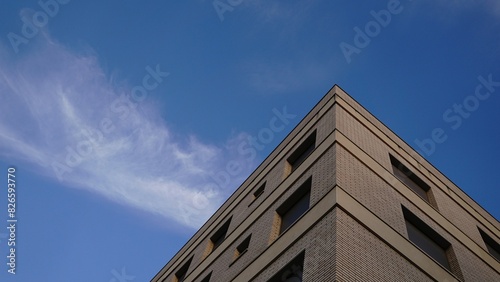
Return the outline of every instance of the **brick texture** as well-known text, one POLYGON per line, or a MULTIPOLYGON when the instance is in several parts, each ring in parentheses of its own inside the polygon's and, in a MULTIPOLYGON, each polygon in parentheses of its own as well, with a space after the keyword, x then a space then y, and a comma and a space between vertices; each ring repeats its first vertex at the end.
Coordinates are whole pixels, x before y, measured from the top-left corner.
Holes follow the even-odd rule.
MULTIPOLYGON (((310 207, 315 206, 337 185, 372 214, 395 231, 395 235, 409 241, 402 209, 403 205, 451 244, 447 254, 451 267, 451 273, 458 281, 500 281, 500 263, 492 265, 485 262, 486 253, 477 254, 477 250, 487 250, 478 230, 478 226, 493 238, 500 238, 500 223, 479 206, 454 184, 420 156, 395 134, 339 88, 335 86, 236 191, 165 267, 162 271, 170 273, 163 281, 173 281, 173 274, 188 259, 193 256, 186 281, 200 281, 212 271, 211 281, 231 282, 250 265, 262 258, 262 254, 273 244, 280 242, 279 217, 275 210, 294 193, 307 178, 312 177, 310 207), (393 180, 389 154, 394 156, 431 187, 431 203, 407 200, 414 198, 400 191, 401 187, 411 189, 393 180), (309 158, 311 165, 292 172, 286 161, 287 157, 316 129, 316 149, 323 144, 329 144, 316 159, 309 158), (233 217, 226 236, 237 235, 222 252, 218 257, 211 250, 209 238, 229 217, 233 217), (434 218, 428 216, 424 209, 438 212, 448 222, 473 241, 461 242, 434 218), (237 230, 258 208, 264 211, 246 229, 237 234, 237 230), (278 187, 282 187, 286 180, 296 178, 276 200, 269 200, 278 187), (251 239, 248 250, 236 258, 235 250, 251 234, 251 239), (335 130, 352 143, 330 142, 335 130), (211 262, 197 277, 190 275, 202 262, 211 262), (256 199, 252 193, 265 182, 265 191, 256 199), (463 206, 449 195, 462 198, 468 207, 463 206), (466 209, 474 209, 480 216, 475 216, 466 209), (268 205, 262 209, 264 202, 268 205)), ((298 235, 281 254, 276 254, 269 264, 247 281, 267 281, 304 250, 303 281, 436 281, 415 262, 411 261, 370 230, 349 212, 349 207, 332 206, 330 210, 306 231, 298 235)))
POLYGON ((376 236, 359 223, 348 214, 341 210, 338 210, 336 224, 336 243, 337 257, 336 264, 337 274, 335 280, 318 280, 321 281, 417 281, 434 281, 410 262, 404 258, 397 252, 388 246, 376 236))

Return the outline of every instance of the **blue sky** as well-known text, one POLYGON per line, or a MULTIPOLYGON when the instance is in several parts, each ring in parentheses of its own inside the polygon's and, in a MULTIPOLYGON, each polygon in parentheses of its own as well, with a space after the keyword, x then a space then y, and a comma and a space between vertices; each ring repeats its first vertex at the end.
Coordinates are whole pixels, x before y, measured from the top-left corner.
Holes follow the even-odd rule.
POLYGON ((149 281, 217 208, 334 84, 339 85, 425 157, 495 217, 500 219, 498 183, 493 176, 498 175, 500 102, 500 5, 496 0, 472 1, 328 1, 324 0, 296 1, 231 0, 153 1, 122 0, 118 1, 32 0, 4 3, 0 13, 0 178, 4 186, 0 195, 2 225, 0 281, 149 281), (16 275, 7 273, 7 169, 16 167, 16 275), (249 140, 256 138, 277 119, 282 123, 264 142, 252 145, 249 140), (286 111, 290 119, 278 119, 286 111))

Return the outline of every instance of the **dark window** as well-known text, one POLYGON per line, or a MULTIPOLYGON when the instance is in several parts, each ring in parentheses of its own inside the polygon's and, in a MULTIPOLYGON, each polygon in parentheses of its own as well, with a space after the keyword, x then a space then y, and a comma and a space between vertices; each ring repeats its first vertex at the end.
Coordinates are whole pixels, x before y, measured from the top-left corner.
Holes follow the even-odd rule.
POLYGON ((403 208, 403 212, 404 216, 409 239, 422 250, 439 263, 446 268, 451 271, 451 269, 448 260, 447 251, 451 244, 448 242, 441 236, 435 231, 416 216, 404 207, 403 208))
POLYGON ((280 234, 284 231, 290 226, 303 214, 309 209, 310 194, 311 186, 312 179, 310 178, 305 182, 276 210, 280 217, 281 217, 280 234))
POLYGON ((259 197, 261 195, 262 195, 265 189, 265 187, 266 183, 265 183, 260 186, 260 187, 255 190, 253 194, 254 198, 255 199, 259 197))
POLYGON ((485 242, 488 252, 499 261, 500 261, 500 245, 488 235, 485 233, 480 229, 479 230, 479 231, 484 242, 485 242))
POLYGON ((268 282, 299 282, 303 281, 302 279, 304 260, 304 252, 302 252, 270 279, 268 282))
POLYGON ((299 147, 288 157, 287 162, 290 164, 292 171, 296 169, 312 152, 314 150, 316 141, 316 131, 314 131, 311 135, 310 134, 299 147))
POLYGON ((216 249, 224 240, 230 224, 231 218, 229 218, 214 234, 210 239, 213 244, 213 246, 212 251, 216 249))
POLYGON ((192 256, 175 274, 175 276, 178 282, 184 281, 185 278, 191 262, 193 258, 192 256))
POLYGON ((396 159, 390 155, 390 158, 393 169, 393 172, 396 177, 410 188, 422 198, 428 202, 429 200, 427 193, 429 191, 430 187, 409 169, 396 159))
POLYGON ((204 279, 199 282, 209 282, 212 274, 212 272, 211 272, 204 278, 202 278, 204 279))
POLYGON ((236 249, 236 257, 238 257, 240 256, 248 250, 249 244, 251 239, 251 235, 250 235, 241 243, 240 244, 236 249))

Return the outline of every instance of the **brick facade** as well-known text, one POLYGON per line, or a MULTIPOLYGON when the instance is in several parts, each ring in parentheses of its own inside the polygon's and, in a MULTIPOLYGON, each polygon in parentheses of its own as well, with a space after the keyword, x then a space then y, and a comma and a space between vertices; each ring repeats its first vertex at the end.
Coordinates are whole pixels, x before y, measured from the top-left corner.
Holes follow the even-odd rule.
POLYGON ((490 255, 479 232, 478 227, 496 241, 500 243, 500 223, 379 121, 337 86, 334 86, 300 123, 229 198, 222 206, 151 281, 178 281, 174 274, 192 257, 184 281, 201 281, 211 272, 210 281, 267 281, 273 277, 274 281, 286 281, 287 275, 301 275, 304 281, 500 281, 500 262, 490 255), (451 245, 446 251, 450 269, 441 265, 410 240, 403 213, 404 207, 451 245), (311 181, 309 209, 284 231, 280 230, 280 216, 277 211, 309 177, 311 181), (394 176, 389 154, 394 157, 430 187, 429 202, 423 199, 394 176), (286 160, 314 130, 316 134, 314 151, 293 171, 286 160), (213 251, 210 237, 231 217, 225 240, 213 251), (251 234, 248 250, 239 255, 235 255, 236 248, 251 234), (304 261, 287 270, 282 268, 302 253, 304 261), (254 191, 265 183, 264 192, 255 199, 254 191), (276 279, 276 274, 284 274, 276 279))

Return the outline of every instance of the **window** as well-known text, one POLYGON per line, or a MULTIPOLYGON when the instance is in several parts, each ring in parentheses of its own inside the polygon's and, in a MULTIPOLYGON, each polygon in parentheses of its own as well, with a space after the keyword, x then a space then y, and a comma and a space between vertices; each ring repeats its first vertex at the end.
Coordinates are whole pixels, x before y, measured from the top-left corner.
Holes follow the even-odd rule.
POLYGON ((301 282, 303 274, 304 256, 304 251, 303 251, 269 280, 266 282, 301 282))
POLYGON ((262 195, 265 189, 265 187, 266 183, 264 181, 264 184, 263 184, 258 188, 254 191, 253 196, 254 201, 257 198, 261 195, 262 195))
POLYGON ((478 227, 478 229, 485 244, 489 253, 499 261, 500 261, 500 245, 488 235, 480 229, 478 227))
POLYGON ((276 211, 281 219, 280 229, 279 234, 281 234, 288 228, 301 216, 309 209, 310 194, 312 178, 311 177, 303 183, 276 211))
POLYGON ((250 235, 241 243, 240 243, 236 249, 235 254, 235 259, 239 258, 242 255, 248 250, 249 244, 251 239, 251 235, 250 235))
POLYGON ((404 216, 409 239, 422 250, 444 267, 451 271, 448 259, 447 250, 450 248, 451 244, 447 241, 435 231, 416 216, 404 207, 403 208, 403 212, 404 216))
POLYGON ((229 218, 214 234, 210 239, 210 240, 212 243, 212 247, 211 251, 215 250, 224 240, 230 224, 231 218, 229 218))
POLYGON ((316 141, 316 131, 315 131, 310 135, 309 135, 299 147, 288 157, 287 161, 288 163, 291 167, 291 171, 295 170, 312 152, 314 150, 316 141))
POLYGON ((417 194, 426 201, 429 202, 428 192, 430 189, 430 187, 409 169, 391 155, 390 154, 390 158, 393 169, 394 174, 399 180, 405 184, 417 194))
POLYGON ((209 282, 212 274, 212 272, 211 272, 204 278, 202 278, 204 279, 199 282, 209 282))
POLYGON ((255 190, 252 195, 252 198, 248 206, 249 206, 259 197, 264 193, 265 189, 266 182, 265 182, 255 190))
POLYGON ((193 258, 192 256, 175 274, 175 277, 174 281, 179 282, 184 281, 185 278, 191 262, 193 258))

